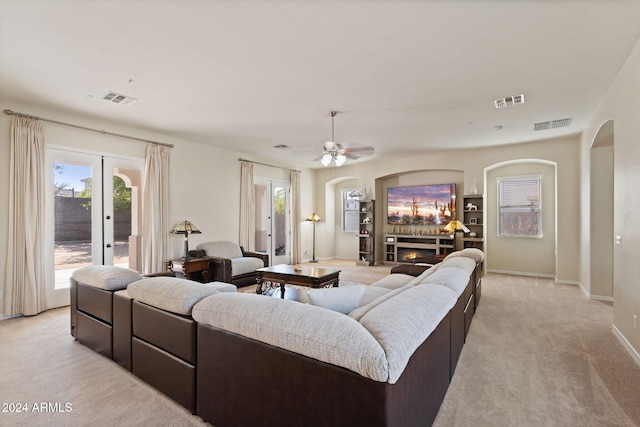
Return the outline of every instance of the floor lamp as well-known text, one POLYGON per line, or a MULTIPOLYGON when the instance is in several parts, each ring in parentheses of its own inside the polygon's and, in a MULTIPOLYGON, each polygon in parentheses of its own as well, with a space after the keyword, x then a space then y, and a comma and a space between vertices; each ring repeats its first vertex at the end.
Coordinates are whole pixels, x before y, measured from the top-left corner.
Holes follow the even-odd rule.
POLYGON ((315 263, 319 262, 315 259, 316 239, 316 223, 320 221, 322 219, 314 212, 305 220, 313 222, 313 241, 312 258, 311 263, 315 263))

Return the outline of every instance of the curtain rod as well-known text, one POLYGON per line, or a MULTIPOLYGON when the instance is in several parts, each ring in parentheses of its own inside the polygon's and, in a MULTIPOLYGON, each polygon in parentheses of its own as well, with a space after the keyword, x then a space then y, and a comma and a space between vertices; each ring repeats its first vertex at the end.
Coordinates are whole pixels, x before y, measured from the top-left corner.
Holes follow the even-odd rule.
POLYGON ((8 115, 12 115, 27 118, 51 123, 75 128, 112 136, 128 139, 134 140, 166 146, 173 148, 175 146, 172 144, 164 143, 156 141, 130 136, 106 131, 87 127, 68 123, 25 114, 12 111, 5 108, 4 113, 8 115))
MULTIPOLYGON (((248 160, 243 158, 238 158, 238 161, 242 161, 250 163, 257 164, 265 166, 283 169, 287 169, 287 168, 279 166, 269 164, 255 161, 248 160)), ((291 169, 291 171, 296 172, 302 172, 299 170, 291 169)))

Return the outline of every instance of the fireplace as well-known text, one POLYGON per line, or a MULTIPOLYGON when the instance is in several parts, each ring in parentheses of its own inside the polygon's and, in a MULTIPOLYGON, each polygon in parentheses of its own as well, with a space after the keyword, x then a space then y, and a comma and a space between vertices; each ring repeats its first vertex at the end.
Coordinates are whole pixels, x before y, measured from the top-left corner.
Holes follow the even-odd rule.
POLYGON ((424 258, 433 257, 437 254, 435 249, 416 248, 404 247, 398 247, 397 250, 397 258, 396 258, 398 262, 413 262, 417 258, 424 258))

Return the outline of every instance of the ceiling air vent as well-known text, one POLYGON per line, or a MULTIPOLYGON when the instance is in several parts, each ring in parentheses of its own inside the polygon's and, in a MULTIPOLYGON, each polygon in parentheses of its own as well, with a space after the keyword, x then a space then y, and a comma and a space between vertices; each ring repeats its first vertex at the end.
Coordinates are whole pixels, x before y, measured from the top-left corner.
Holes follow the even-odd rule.
POLYGON ((533 126, 533 130, 536 131, 565 127, 569 126, 571 122, 571 118, 565 118, 567 119, 562 119, 544 122, 536 123, 533 126))
POLYGON ((112 91, 108 91, 102 98, 103 99, 110 102, 121 105, 129 105, 137 101, 138 99, 124 95, 112 91))

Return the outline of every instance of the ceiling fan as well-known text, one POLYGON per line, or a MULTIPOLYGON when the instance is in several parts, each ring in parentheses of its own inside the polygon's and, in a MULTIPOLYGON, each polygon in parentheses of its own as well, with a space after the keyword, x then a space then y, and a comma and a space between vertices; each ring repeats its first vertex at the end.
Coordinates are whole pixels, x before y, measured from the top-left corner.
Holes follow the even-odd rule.
POLYGON ((346 148, 341 144, 335 142, 334 131, 334 120, 337 113, 336 111, 330 111, 329 114, 331 116, 332 124, 332 136, 331 141, 328 141, 323 144, 323 155, 318 159, 321 161, 322 165, 326 167, 330 165, 332 161, 339 167, 344 164, 347 158, 352 159, 357 159, 362 156, 366 155, 370 155, 374 153, 374 148, 369 146, 363 147, 346 148))

